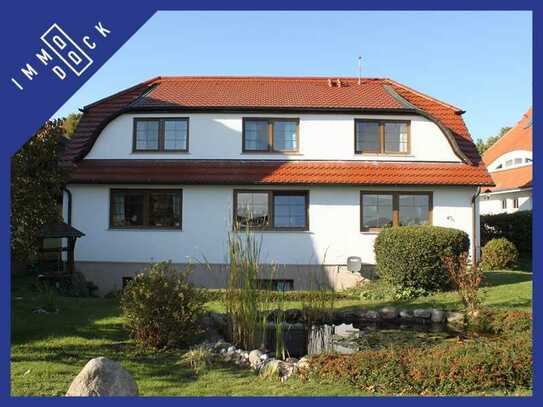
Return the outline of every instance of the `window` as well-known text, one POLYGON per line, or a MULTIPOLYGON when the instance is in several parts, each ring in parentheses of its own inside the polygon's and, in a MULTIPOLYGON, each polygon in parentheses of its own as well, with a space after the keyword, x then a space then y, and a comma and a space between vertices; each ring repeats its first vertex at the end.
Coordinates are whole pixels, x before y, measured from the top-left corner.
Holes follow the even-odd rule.
POLYGON ((276 191, 248 190, 244 191, 234 191, 234 224, 238 227, 252 227, 271 230, 308 230, 308 193, 305 191, 276 191))
POLYGON ((515 158, 514 160, 514 164, 517 165, 518 165, 522 164, 522 160, 523 162, 522 158, 515 158))
POLYGON ((513 201, 513 207, 514 209, 518 209, 519 207, 519 200, 518 198, 514 198, 513 201))
POLYGON ((406 154, 409 152, 410 134, 410 121, 392 121, 357 119, 355 121, 355 153, 362 153, 389 154, 406 154))
POLYGON ((428 194, 417 194, 413 195, 409 194, 399 194, 399 226, 407 225, 428 224, 429 220, 430 200, 428 194))
POLYGON ((259 289, 263 289, 277 291, 292 291, 294 288, 293 280, 279 279, 257 279, 256 284, 259 289))
POLYGON ((297 152, 299 149, 298 135, 299 119, 291 119, 243 118, 243 152, 297 152))
POLYGON ((509 161, 508 159, 505 163, 505 167, 509 167, 513 165, 513 161, 511 158, 509 161))
POLYGON ((502 209, 507 209, 507 201, 506 199, 502 199, 502 209))
POLYGON ((135 190, 127 189, 125 190, 111 190, 110 207, 110 228, 146 228, 169 229, 181 229, 181 222, 182 190, 160 190, 156 189, 144 190, 135 190))
POLYGON ((393 224, 393 194, 370 194, 364 193, 362 196, 362 200, 361 204, 362 208, 362 228, 368 230, 382 228, 393 224))
POLYGON ((430 224, 432 217, 432 192, 367 192, 363 191, 361 194, 361 231, 373 231, 389 226, 417 225, 418 224, 430 224))
POLYGON ((134 118, 134 129, 133 152, 184 152, 188 151, 188 118, 134 118))

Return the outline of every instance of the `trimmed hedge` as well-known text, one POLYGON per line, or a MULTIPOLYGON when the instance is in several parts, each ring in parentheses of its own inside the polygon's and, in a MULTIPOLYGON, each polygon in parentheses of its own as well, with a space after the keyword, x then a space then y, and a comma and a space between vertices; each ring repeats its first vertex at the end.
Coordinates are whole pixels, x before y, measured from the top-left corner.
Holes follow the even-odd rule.
POLYGON ((481 245, 485 245, 490 240, 498 238, 505 238, 515 244, 518 250, 524 255, 531 255, 532 251, 532 211, 521 211, 510 214, 482 215, 480 218, 481 230, 481 245))
MULTIPOLYGON (((259 290, 258 289, 257 294, 268 301, 273 302, 297 302, 310 301, 325 298, 329 300, 336 299, 334 300, 345 299, 355 299, 359 297, 347 290, 343 292, 325 291, 327 292, 313 291, 281 291, 259 290)), ((224 301, 225 289, 200 289, 205 295, 208 301, 224 301)))
POLYGON ((385 228, 378 235, 375 242, 375 251, 378 274, 389 285, 397 291, 414 292, 422 290, 429 292, 444 290, 450 287, 449 277, 443 262, 444 255, 448 254, 456 256, 469 250, 469 236, 461 230, 435 226, 425 225, 423 226, 408 226, 385 228))
POLYGON ((515 266, 519 257, 519 253, 515 245, 505 238, 500 238, 498 239, 493 239, 486 243, 482 249, 482 254, 480 267, 486 271, 507 269, 515 266))

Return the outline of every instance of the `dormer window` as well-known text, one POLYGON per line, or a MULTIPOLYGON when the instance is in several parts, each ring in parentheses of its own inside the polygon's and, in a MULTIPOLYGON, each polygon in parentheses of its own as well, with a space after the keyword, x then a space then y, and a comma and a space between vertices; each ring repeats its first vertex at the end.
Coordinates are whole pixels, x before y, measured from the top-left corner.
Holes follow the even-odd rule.
POLYGON ((355 153, 360 154, 408 154, 410 147, 410 121, 384 120, 355 119, 355 153))
POLYGON ((290 153, 299 151, 299 120, 288 118, 243 118, 243 135, 242 148, 243 152, 260 152, 267 153, 269 152, 290 153))
POLYGON ((188 152, 188 118, 134 118, 134 125, 133 152, 188 152))

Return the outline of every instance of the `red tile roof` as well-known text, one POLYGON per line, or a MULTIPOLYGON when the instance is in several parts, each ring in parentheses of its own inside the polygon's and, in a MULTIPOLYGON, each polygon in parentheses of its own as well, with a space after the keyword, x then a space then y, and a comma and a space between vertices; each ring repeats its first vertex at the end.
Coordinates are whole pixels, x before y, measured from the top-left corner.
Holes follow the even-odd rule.
POLYGON ((484 167, 474 166, 463 163, 420 163, 336 161, 311 161, 307 160, 293 161, 265 160, 138 160, 134 159, 118 160, 93 160, 79 161, 71 173, 71 183, 146 183, 205 184, 333 184, 368 185, 493 185, 484 167))
POLYGON ((532 151, 532 108, 530 108, 516 125, 499 139, 492 146, 487 149, 483 155, 483 160, 486 165, 489 165, 501 156, 509 152, 517 150, 523 150, 532 151))
MULTIPOLYGON (((389 79, 363 78, 359 86, 357 78, 291 77, 157 77, 87 106, 76 132, 66 148, 64 158, 67 163, 76 163, 88 153, 105 125, 122 113, 133 111, 179 110, 190 111, 206 110, 303 111, 321 111, 325 112, 348 111, 355 113, 366 113, 371 112, 420 114, 436 122, 444 131, 456 153, 466 162, 466 172, 474 171, 481 175, 480 184, 491 182, 484 166, 461 116, 461 110, 389 79), (476 168, 467 170, 472 166, 476 168)), ((472 184, 468 173, 466 184, 472 184)))
POLYGON ((519 167, 506 170, 502 170, 490 173, 495 184, 495 187, 485 188, 484 192, 493 192, 528 188, 532 186, 532 165, 519 167))
POLYGON ((330 84, 327 78, 308 77, 304 78, 260 77, 172 77, 160 79, 160 84, 132 105, 136 107, 199 107, 216 108, 220 107, 239 108, 259 107, 263 108, 348 109, 372 108, 377 109, 404 109, 407 107, 392 96, 383 86, 383 81, 379 79, 364 79, 360 86, 352 78, 340 78, 341 87, 335 78, 330 84))

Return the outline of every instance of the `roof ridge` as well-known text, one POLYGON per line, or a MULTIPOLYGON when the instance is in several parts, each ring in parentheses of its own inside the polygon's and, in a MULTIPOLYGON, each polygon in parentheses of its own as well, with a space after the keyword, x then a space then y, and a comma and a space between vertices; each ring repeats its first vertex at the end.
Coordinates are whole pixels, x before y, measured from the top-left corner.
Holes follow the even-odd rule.
MULTIPOLYGON (((349 77, 333 75, 313 76, 275 76, 261 75, 263 76, 255 75, 208 75, 182 75, 178 76, 167 76, 157 77, 161 81, 165 81, 188 80, 192 79, 199 80, 252 80, 256 81, 260 80, 279 81, 315 81, 333 79, 337 79, 349 81, 358 81, 358 77, 349 77)), ((387 78, 377 77, 362 77, 361 80, 366 81, 385 81, 387 78)))

